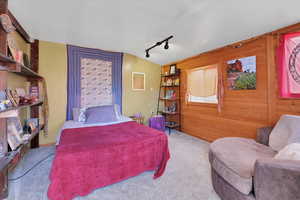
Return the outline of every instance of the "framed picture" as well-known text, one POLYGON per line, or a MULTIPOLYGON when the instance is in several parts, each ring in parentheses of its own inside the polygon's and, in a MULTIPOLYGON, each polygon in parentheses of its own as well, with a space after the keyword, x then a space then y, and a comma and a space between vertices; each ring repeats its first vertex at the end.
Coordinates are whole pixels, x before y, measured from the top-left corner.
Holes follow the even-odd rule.
POLYGON ((172 65, 170 66, 170 70, 169 74, 176 74, 176 65, 172 65))
POLYGON ((145 89, 145 73, 139 72, 132 72, 132 90, 139 91, 144 91, 145 89))
POLYGON ((246 57, 229 61, 227 63, 227 78, 228 86, 229 90, 255 90, 256 88, 256 56, 249 56, 251 57, 246 57))
POLYGON ((8 118, 7 121, 7 136, 8 142, 12 150, 15 150, 18 146, 22 144, 22 136, 23 130, 22 125, 19 118, 17 117, 13 117, 15 118, 8 118))

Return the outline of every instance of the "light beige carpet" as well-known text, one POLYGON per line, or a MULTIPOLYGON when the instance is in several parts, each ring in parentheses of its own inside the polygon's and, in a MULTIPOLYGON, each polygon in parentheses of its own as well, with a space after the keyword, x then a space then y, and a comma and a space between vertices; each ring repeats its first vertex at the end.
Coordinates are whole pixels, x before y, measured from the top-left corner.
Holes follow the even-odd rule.
MULTIPOLYGON (((171 157, 166 170, 163 176, 156 180, 152 180, 153 172, 147 172, 135 177, 131 178, 125 181, 102 188, 96 190, 87 196, 75 198, 75 200, 220 200, 212 188, 210 173, 210 168, 208 160, 208 143, 191 136, 182 133, 176 132, 169 137, 169 145, 171 153, 171 157)), ((49 174, 53 157, 51 157, 21 179, 17 181, 9 183, 9 200, 47 200, 47 191, 49 183, 49 174)), ((55 147, 45 147, 37 149, 31 150, 10 176, 11 179, 20 175, 38 161, 45 157, 50 153, 55 151, 55 147)))

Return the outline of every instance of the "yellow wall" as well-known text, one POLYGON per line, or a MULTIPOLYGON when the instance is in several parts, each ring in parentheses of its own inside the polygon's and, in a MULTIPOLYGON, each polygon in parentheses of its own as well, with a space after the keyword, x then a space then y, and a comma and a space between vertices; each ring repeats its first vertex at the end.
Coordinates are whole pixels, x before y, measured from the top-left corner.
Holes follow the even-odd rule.
MULTIPOLYGON (((43 135, 40 136, 40 144, 47 144, 54 143, 59 129, 65 120, 66 116, 67 88, 67 52, 66 45, 50 42, 40 41, 39 73, 46 79, 49 104, 49 133, 47 137, 43 135)), ((160 71, 160 66, 152 63, 145 60, 129 54, 124 54, 123 63, 123 113, 128 116, 140 112, 147 118, 151 116, 151 112, 156 112, 158 89, 159 91, 160 71), (132 72, 144 72, 146 75, 146 91, 133 91, 131 87, 131 76, 132 72)))
POLYGON ((48 99, 49 105, 49 132, 48 136, 40 135, 40 144, 47 144, 55 142, 57 133, 59 129, 65 121, 66 117, 67 88, 67 54, 66 45, 62 44, 40 41, 39 46, 39 74, 45 78, 47 86, 48 99))
POLYGON ((155 64, 148 61, 129 54, 124 54, 123 61, 123 111, 124 115, 129 116, 134 114, 140 112, 145 116, 145 121, 147 122, 149 117, 150 117, 152 112, 156 114, 158 95, 159 91, 160 77, 160 72, 161 68, 160 65, 155 64), (145 73, 146 82, 145 87, 145 91, 136 91, 132 90, 132 72, 141 72, 145 73))

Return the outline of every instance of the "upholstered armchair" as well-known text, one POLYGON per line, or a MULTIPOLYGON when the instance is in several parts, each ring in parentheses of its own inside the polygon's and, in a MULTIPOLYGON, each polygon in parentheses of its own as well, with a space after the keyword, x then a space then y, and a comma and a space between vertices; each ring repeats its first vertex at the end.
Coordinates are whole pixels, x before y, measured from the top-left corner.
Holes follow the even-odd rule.
MULTIPOLYGON (((210 149, 209 156, 212 172, 212 182, 215 190, 222 200, 300 200, 300 160, 274 159, 279 152, 270 147, 270 136, 273 129, 269 127, 258 129, 256 141, 251 139, 239 138, 225 138, 217 140, 211 144, 210 149)), ((295 120, 292 116, 284 115, 276 125, 276 129, 289 131, 294 130, 300 134, 300 117, 295 120), (292 117, 293 123, 286 122, 292 117), (292 127, 296 125, 298 127, 292 127)), ((289 142, 284 140, 292 138, 290 133, 289 137, 282 137, 280 142, 289 142)), ((273 146, 276 142, 271 142, 273 146)), ((273 141, 276 136, 273 136, 273 141)))

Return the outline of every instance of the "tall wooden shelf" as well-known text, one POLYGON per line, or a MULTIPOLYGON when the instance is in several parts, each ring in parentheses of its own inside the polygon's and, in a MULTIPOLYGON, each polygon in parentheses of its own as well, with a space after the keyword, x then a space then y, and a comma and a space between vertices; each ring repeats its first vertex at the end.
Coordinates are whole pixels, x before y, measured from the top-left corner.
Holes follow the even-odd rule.
POLYGON ((169 134, 171 133, 171 129, 175 129, 180 130, 181 128, 181 110, 180 83, 180 69, 179 71, 178 69, 176 74, 161 75, 160 89, 159 93, 158 106, 157 111, 158 115, 159 113, 163 115, 165 117, 165 121, 166 121, 165 127, 169 129, 169 134), (164 109, 174 103, 176 104, 176 108, 175 112, 171 112, 166 110, 163 110, 160 108, 162 104, 164 109), (179 79, 179 84, 177 85, 176 86, 173 82, 171 85, 165 85, 162 83, 166 83, 167 78, 168 79, 172 79, 172 83, 175 79, 179 79), (170 98, 166 98, 166 95, 168 90, 172 90, 176 93, 176 97, 170 98))
MULTIPOLYGON (((16 62, 15 60, 8 56, 7 34, 4 30, 0 24, 0 91, 4 91, 8 86, 8 79, 9 73, 13 73, 26 78, 30 82, 32 86, 38 86, 39 81, 43 81, 43 77, 38 74, 38 41, 33 41, 16 19, 8 9, 8 0, 0 0, 0 14, 7 14, 10 18, 17 32, 23 39, 25 43, 29 44, 30 48, 30 52, 31 60, 32 67, 26 66, 24 64, 16 62)), ((8 185, 7 183, 8 171, 12 170, 18 163, 26 152, 30 147, 39 147, 39 134, 43 127, 36 129, 31 135, 29 139, 19 146, 16 150, 8 152, 6 118, 0 118, 0 140, 4 147, 4 152, 6 156, 0 158, 0 199, 3 199, 7 197, 8 185)), ((44 103, 41 101, 26 105, 22 105, 10 108, 0 112, 0 114, 13 110, 20 109, 29 109, 31 119, 32 118, 40 118, 39 113, 39 107, 44 103)))

